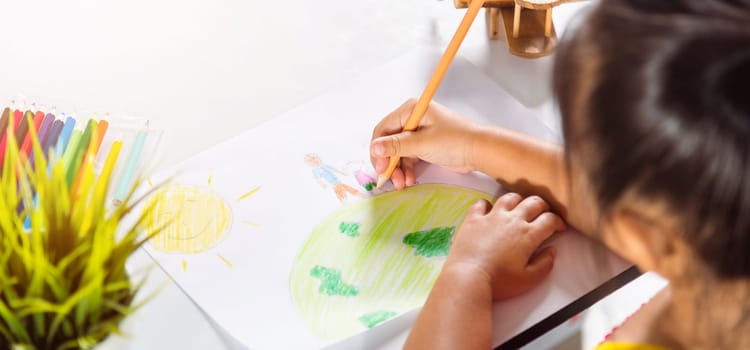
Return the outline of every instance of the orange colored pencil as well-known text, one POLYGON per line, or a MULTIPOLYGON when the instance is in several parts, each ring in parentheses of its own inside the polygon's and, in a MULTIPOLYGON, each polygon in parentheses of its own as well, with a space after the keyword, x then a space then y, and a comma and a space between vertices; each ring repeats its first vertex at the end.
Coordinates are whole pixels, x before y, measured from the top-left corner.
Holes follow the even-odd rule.
POLYGON ((108 128, 108 122, 105 120, 101 120, 97 125, 96 133, 96 137, 92 139, 90 143, 89 148, 94 157, 96 157, 100 146, 108 128))
MULTIPOLYGON (((447 47, 432 76, 412 111, 404 126, 403 131, 412 131, 417 128, 448 69, 479 11, 486 0, 471 0, 468 9, 457 30, 447 47)), ((395 156, 391 156, 388 168, 383 173, 378 176, 377 188, 380 188, 385 182, 389 180, 393 172, 399 163, 401 157, 395 156)))

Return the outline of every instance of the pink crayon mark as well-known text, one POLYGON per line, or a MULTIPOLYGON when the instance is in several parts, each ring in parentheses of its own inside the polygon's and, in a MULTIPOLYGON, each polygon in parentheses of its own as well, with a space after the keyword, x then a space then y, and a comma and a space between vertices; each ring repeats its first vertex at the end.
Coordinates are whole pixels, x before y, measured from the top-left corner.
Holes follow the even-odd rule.
POLYGON ((363 187, 368 191, 372 191, 376 186, 377 185, 376 181, 373 177, 361 170, 359 170, 355 172, 355 177, 359 184, 363 187))

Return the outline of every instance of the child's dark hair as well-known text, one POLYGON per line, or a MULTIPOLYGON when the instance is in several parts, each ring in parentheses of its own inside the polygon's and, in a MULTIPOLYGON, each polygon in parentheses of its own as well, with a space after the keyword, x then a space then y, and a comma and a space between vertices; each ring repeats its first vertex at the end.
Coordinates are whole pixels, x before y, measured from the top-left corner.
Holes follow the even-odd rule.
POLYGON ((599 206, 604 214, 629 192, 648 200, 662 200, 680 221, 684 238, 719 278, 750 277, 750 0, 602 0, 574 34, 562 42, 558 50, 554 73, 554 89, 562 116, 567 153, 582 157, 586 176, 592 185, 599 206))

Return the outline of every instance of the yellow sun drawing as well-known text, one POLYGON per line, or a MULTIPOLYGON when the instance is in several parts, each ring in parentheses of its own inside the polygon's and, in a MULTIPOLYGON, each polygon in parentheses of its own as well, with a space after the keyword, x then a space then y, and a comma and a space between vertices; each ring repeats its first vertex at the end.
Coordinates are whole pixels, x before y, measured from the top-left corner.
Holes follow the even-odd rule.
MULTIPOLYGON (((145 221, 148 235, 159 232, 151 238, 150 242, 153 248, 166 253, 195 254, 204 252, 214 247, 226 238, 231 229, 233 220, 232 207, 216 191, 211 188, 213 178, 210 174, 207 180, 208 187, 193 185, 184 185, 177 183, 158 189, 147 201, 145 208, 150 208, 145 221)), ((238 197, 237 202, 241 202, 259 191, 261 187, 257 187, 238 197)), ((227 258, 217 253, 220 260, 229 267, 233 267, 233 263, 227 258)), ((242 221, 245 225, 257 227, 256 223, 249 221, 242 221)), ((183 270, 187 271, 187 262, 183 258, 182 265, 183 270)))

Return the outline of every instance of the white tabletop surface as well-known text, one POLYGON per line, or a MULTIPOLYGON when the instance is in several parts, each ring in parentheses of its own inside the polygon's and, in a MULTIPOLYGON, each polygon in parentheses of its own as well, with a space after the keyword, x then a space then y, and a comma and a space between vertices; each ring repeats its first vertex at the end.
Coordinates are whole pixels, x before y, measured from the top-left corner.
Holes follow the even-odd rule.
MULTIPOLYGON (((33 0, 29 1, 4 1, 0 6, 4 28, 0 33, 0 99, 32 102, 57 106, 59 110, 95 111, 134 115, 150 119, 152 127, 164 130, 157 167, 167 167, 258 124, 421 44, 446 45, 463 14, 448 0, 359 0, 355 1, 261 0, 140 0, 118 1, 84 0, 33 0)), ((162 288, 159 294, 123 324, 124 336, 111 338, 101 346, 105 349, 220 349, 234 346, 160 269, 153 268, 145 288, 146 293, 162 288)), ((552 57, 528 60, 509 55, 503 41, 490 42, 486 37, 484 15, 480 15, 459 52, 530 108, 537 110, 543 121, 559 131, 550 99, 549 82, 552 57)), ((574 3, 557 8, 553 15, 559 32, 587 3, 574 3)), ((154 265, 148 254, 139 251, 131 261, 133 268, 154 265)))

